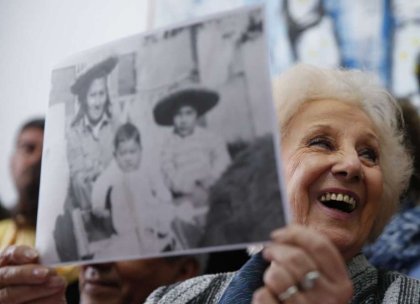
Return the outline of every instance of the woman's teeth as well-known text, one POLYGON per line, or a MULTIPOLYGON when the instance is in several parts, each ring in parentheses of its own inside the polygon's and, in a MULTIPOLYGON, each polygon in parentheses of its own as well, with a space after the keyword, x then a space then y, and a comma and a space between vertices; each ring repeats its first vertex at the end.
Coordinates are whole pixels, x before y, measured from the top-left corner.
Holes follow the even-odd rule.
POLYGON ((339 193, 326 193, 321 196, 319 200, 324 204, 325 202, 328 207, 336 208, 346 212, 350 212, 354 210, 356 207, 356 200, 351 196, 347 194, 339 193))

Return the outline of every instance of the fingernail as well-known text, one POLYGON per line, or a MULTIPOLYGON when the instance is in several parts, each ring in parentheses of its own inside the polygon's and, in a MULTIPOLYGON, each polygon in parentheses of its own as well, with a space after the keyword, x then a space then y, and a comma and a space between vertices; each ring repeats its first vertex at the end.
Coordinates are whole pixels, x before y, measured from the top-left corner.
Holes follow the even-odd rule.
POLYGON ((42 278, 46 276, 49 272, 49 269, 47 268, 35 268, 33 271, 33 275, 37 277, 42 278))
POLYGON ((65 285, 65 281, 62 277, 58 276, 55 276, 51 278, 50 279, 48 282, 48 287, 63 287, 65 285))
POLYGON ((36 251, 32 249, 28 248, 28 249, 24 251, 24 256, 29 259, 34 259, 38 257, 38 255, 37 251, 36 251))

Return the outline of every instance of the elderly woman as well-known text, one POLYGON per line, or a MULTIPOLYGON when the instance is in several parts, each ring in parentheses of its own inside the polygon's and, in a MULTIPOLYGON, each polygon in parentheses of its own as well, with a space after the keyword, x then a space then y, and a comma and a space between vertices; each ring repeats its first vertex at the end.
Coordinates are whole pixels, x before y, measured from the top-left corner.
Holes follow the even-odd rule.
MULTIPOLYGON (((254 255, 244 267, 236 273, 219 274, 195 278, 176 285, 157 289, 145 303, 251 303, 312 303, 420 303, 420 282, 396 273, 380 271, 371 266, 360 252, 363 245, 376 237, 394 211, 400 194, 407 184, 411 169, 411 160, 402 144, 402 138, 398 125, 399 110, 396 102, 364 73, 356 71, 324 70, 309 66, 298 66, 283 74, 276 82, 274 90, 282 141, 281 149, 286 187, 293 224, 272 233, 272 242, 266 246, 262 252, 254 255)), ((27 276, 22 273, 11 277, 16 282, 28 282, 27 276)), ((49 290, 43 285, 31 286, 38 292, 49 290)), ((3 267, 3 272, 10 271, 10 267, 3 267)))
POLYGON ((420 283, 402 275, 378 270, 371 266, 360 252, 363 245, 375 239, 396 208, 399 196, 406 186, 411 172, 411 160, 402 144, 402 135, 399 129, 399 108, 394 99, 374 82, 370 76, 358 71, 325 70, 309 66, 300 65, 283 74, 275 83, 274 94, 282 140, 282 156, 286 188, 294 224, 272 233, 272 242, 268 244, 261 254, 256 254, 237 274, 222 274, 197 278, 177 285, 157 290, 146 303, 249 303, 252 298, 254 303, 356 303, 420 303, 420 283))

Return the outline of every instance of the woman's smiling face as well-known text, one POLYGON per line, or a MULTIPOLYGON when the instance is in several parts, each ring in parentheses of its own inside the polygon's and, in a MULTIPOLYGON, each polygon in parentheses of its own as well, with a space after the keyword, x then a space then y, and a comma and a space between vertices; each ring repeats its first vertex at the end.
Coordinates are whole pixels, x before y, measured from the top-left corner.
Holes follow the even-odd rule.
POLYGON ((98 78, 93 80, 87 92, 86 100, 87 108, 87 115, 91 122, 95 124, 100 121, 105 111, 105 107, 107 99, 107 94, 106 77, 101 77, 103 78, 98 78))
POLYGON ((364 111, 354 104, 340 102, 333 100, 319 100, 305 103, 287 125, 287 130, 282 139, 282 152, 288 196, 290 201, 294 221, 310 226, 328 236, 339 249, 345 258, 349 259, 359 252, 369 236, 379 208, 383 190, 382 173, 379 156, 380 146, 374 125, 371 120, 364 111))

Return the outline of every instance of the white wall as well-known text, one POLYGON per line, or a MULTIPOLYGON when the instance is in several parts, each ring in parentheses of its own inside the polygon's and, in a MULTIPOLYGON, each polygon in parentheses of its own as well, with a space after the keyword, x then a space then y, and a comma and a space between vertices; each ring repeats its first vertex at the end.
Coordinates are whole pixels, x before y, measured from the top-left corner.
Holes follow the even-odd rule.
POLYGON ((9 166, 9 160, 13 146, 17 129, 23 121, 34 116, 40 116, 44 114, 48 103, 50 76, 51 69, 57 62, 74 53, 119 38, 144 31, 148 23, 146 19, 149 0, 0 0, 0 153, 0 198, 6 205, 11 206, 15 200, 16 196, 10 177, 9 166))

